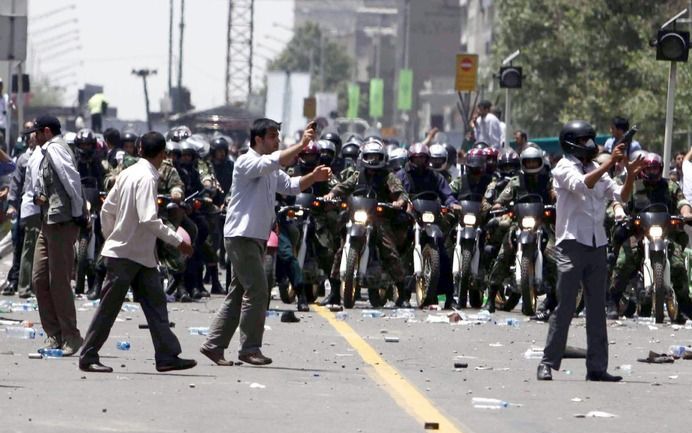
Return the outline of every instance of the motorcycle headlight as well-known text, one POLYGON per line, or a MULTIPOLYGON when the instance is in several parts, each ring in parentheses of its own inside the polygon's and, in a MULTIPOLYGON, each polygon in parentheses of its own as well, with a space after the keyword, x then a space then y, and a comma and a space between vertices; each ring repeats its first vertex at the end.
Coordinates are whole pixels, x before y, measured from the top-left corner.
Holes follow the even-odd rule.
POLYGON ((367 222, 368 216, 367 212, 363 210, 359 210, 354 213, 354 214, 353 218, 356 223, 363 224, 367 222))
POLYGON ((653 238, 657 238, 662 237, 663 234, 663 230, 661 226, 656 226, 658 225, 650 227, 649 231, 649 235, 653 238))
POLYGON ((534 228, 536 224, 536 221, 534 217, 523 217, 521 221, 521 224, 522 228, 529 229, 534 228))
POLYGON ((435 215, 431 212, 424 212, 421 217, 422 221, 425 223, 433 223, 435 220, 435 215))
POLYGON ((464 225, 468 225, 471 226, 475 225, 476 221, 477 220, 475 215, 471 214, 466 214, 465 216, 464 214, 463 221, 464 225))

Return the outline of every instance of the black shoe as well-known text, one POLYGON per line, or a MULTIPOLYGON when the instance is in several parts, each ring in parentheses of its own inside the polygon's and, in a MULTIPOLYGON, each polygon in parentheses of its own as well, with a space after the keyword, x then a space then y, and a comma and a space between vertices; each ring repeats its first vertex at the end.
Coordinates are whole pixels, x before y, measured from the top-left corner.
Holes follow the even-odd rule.
POLYGON ((7 281, 2 285, 2 290, 1 295, 4 296, 13 296, 17 289, 17 285, 14 283, 7 281))
POLYGON ((211 283, 211 294, 227 294, 226 290, 220 282, 219 279, 219 274, 218 269, 219 268, 215 267, 208 271, 210 275, 211 283))
MULTIPOLYGON (((210 297, 210 293, 208 291, 204 289, 203 289, 198 290, 198 291, 200 298, 208 298, 210 297)), ((195 296, 193 291, 193 293, 193 299, 195 296)), ((197 299, 199 298, 194 298, 197 299)))
POLYGON ((546 364, 540 363, 537 369, 537 380, 542 381, 548 381, 552 380, 552 376, 551 367, 546 364))
POLYGON ((302 312, 309 312, 310 310, 307 300, 305 296, 305 295, 302 294, 298 296, 297 305, 297 311, 302 312))
POLYGON ((184 303, 188 303, 193 301, 189 294, 188 294, 186 289, 180 286, 176 289, 176 301, 184 303))
POLYGON ((85 364, 79 363, 79 369, 86 372, 103 373, 111 373, 114 371, 111 367, 103 365, 99 362, 93 362, 95 363, 85 364))
POLYGON ((619 382, 623 379, 622 376, 618 376, 612 375, 607 372, 602 372, 598 373, 594 372, 588 372, 585 379, 587 381, 615 382, 619 382))
POLYGON ((537 310, 536 315, 531 317, 531 320, 546 322, 549 320, 551 314, 550 311, 544 310, 537 310))
POLYGON ((18 294, 18 297, 22 299, 26 299, 30 298, 35 295, 34 294, 31 290, 27 290, 29 291, 23 292, 18 294))
POLYGON ((300 320, 295 314, 293 311, 286 311, 282 313, 280 320, 283 323, 296 323, 300 322, 300 320))
POLYGON ((253 365, 267 365, 272 363, 272 359, 264 356, 260 351, 254 353, 246 354, 239 355, 238 359, 243 362, 253 365))
POLYGON ((453 299, 447 298, 444 305, 444 310, 451 310, 454 302, 453 299))
POLYGON ((330 294, 317 304, 322 306, 335 305, 339 305, 341 302, 339 290, 332 287, 330 294))
POLYGON ((194 360, 188 359, 184 359, 176 357, 174 360, 168 362, 156 364, 156 370, 159 372, 164 372, 178 370, 184 370, 192 368, 196 366, 197 362, 194 360))
POLYGON ((617 305, 610 303, 609 303, 607 307, 607 309, 606 316, 608 320, 617 320, 621 317, 620 316, 617 305))

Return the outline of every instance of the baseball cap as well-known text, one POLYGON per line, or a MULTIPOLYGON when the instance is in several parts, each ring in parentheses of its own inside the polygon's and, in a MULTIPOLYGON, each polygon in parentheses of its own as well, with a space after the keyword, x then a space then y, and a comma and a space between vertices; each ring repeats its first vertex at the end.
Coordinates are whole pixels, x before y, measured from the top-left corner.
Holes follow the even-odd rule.
POLYGON ((39 117, 38 117, 34 123, 34 126, 24 131, 23 134, 29 134, 43 129, 48 128, 52 131, 60 133, 61 127, 60 121, 56 117, 48 115, 44 115, 39 117))

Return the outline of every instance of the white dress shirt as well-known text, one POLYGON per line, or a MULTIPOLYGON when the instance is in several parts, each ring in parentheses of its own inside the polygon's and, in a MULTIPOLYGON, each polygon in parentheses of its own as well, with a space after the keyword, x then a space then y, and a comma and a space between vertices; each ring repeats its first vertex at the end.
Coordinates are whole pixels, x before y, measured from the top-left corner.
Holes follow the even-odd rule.
POLYGON ((682 185, 683 193, 686 199, 692 203, 692 162, 687 160, 683 160, 682 167, 682 185))
POLYGON ((584 167, 580 161, 571 155, 567 155, 560 160, 552 171, 554 188, 557 194, 556 211, 556 245, 565 240, 575 240, 580 243, 589 246, 600 247, 606 245, 608 241, 605 231, 604 222, 606 207, 611 200, 621 201, 620 195, 622 187, 618 185, 606 172, 591 189, 585 183, 585 174, 598 168, 594 161, 584 167))
POLYGON ((157 238, 176 247, 182 242, 182 237, 165 225, 159 217, 156 201, 159 173, 153 165, 142 157, 138 162, 120 173, 115 184, 109 193, 102 207, 101 214, 102 232, 106 240, 101 253, 104 257, 128 259, 150 268, 156 267, 157 263, 155 251, 157 238))
POLYGON ((35 215, 40 214, 40 206, 34 203, 34 191, 39 187, 38 178, 40 171, 40 166, 43 156, 40 148, 35 148, 34 150, 30 149, 26 152, 32 152, 29 158, 26 170, 24 188, 20 208, 20 214, 22 219, 35 215))
POLYGON ((275 219, 275 196, 277 192, 286 195, 297 195, 300 191, 300 177, 290 177, 282 171, 279 162, 280 150, 268 155, 261 155, 251 148, 247 152, 236 159, 234 169, 230 200, 224 227, 224 237, 246 237, 266 241, 275 219))
POLYGON ((502 128, 500 120, 490 112, 483 117, 479 117, 476 119, 475 132, 476 142, 484 142, 493 147, 497 148, 501 147, 502 141, 502 128))

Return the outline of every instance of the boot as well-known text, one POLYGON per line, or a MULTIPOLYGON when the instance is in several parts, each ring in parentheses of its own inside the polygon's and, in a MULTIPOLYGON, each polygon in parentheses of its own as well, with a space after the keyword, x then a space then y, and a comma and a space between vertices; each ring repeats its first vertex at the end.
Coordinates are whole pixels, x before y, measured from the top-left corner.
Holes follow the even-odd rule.
POLYGON ((301 290, 297 297, 297 311, 302 312, 308 312, 310 311, 306 296, 305 295, 303 291, 301 290))
POLYGON ((88 300, 95 300, 101 298, 101 293, 104 277, 104 275, 100 272, 95 272, 95 280, 93 285, 90 289, 86 295, 88 300))
POLYGON ((210 276, 211 284, 211 294, 226 294, 226 290, 221 284, 219 280, 219 272, 218 267, 214 266, 210 266, 208 269, 208 275, 210 276))
POLYGON ((619 311, 619 302, 622 297, 622 293, 616 292, 611 288, 607 302, 606 306, 607 310, 606 315, 608 320, 618 320, 620 316, 619 311))
POLYGON ((498 292, 498 288, 492 285, 489 289, 488 294, 487 309, 489 313, 494 313, 496 310, 496 296, 498 292))
POLYGON ((320 306, 337 305, 341 305, 340 291, 340 287, 341 283, 338 279, 330 278, 329 280, 330 282, 331 290, 328 296, 318 303, 320 306))
POLYGON ((403 283, 399 283, 397 286, 398 297, 395 305, 400 308, 411 308, 410 300, 411 296, 411 292, 404 287, 403 283))
POLYGON ((186 303, 194 301, 193 300, 188 293, 187 289, 184 287, 185 286, 181 284, 177 286, 176 291, 176 301, 183 303, 186 303))
POLYGON ((165 292, 168 295, 172 295, 176 292, 177 288, 182 280, 182 274, 178 273, 174 274, 171 274, 170 278, 169 278, 167 286, 165 292))

